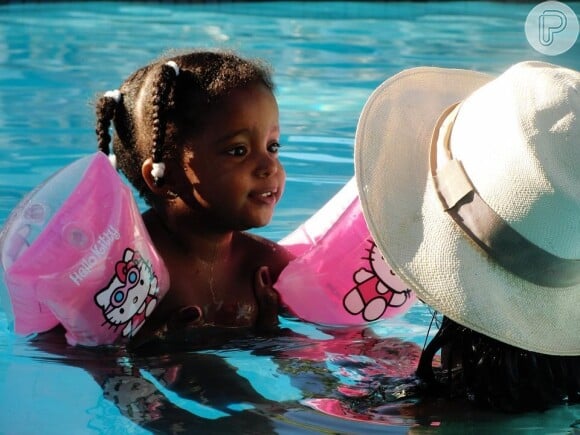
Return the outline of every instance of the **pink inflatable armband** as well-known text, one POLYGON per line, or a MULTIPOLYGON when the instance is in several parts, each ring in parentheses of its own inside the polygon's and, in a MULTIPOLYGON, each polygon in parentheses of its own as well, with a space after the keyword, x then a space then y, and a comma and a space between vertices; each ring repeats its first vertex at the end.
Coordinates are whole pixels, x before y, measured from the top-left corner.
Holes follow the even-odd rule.
POLYGON ((134 335, 169 288, 169 276, 164 264, 152 244, 130 189, 122 180, 103 153, 99 152, 74 162, 52 176, 23 199, 9 217, 0 234, 0 259, 11 304, 15 333, 26 335, 49 330, 60 323, 64 326, 68 343, 91 346, 117 343, 134 335))
POLYGON ((284 305, 299 318, 316 323, 330 325, 360 325, 406 312, 415 301, 415 296, 393 272, 380 253, 371 236, 364 219, 354 177, 326 204, 315 214, 296 230, 279 242, 297 256, 282 272, 275 286, 281 297, 284 305))

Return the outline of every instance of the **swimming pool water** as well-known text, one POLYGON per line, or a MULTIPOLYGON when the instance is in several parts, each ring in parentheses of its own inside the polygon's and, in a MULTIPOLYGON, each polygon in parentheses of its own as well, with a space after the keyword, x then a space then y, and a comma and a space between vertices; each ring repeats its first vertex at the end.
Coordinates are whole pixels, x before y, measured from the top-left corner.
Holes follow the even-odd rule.
MULTIPOLYGON (((0 225, 23 196, 59 168, 95 150, 93 103, 96 94, 117 87, 130 72, 168 50, 198 47, 220 47, 238 49, 242 54, 266 59, 274 67, 283 133, 281 155, 288 174, 287 190, 271 225, 258 232, 276 240, 288 234, 330 198, 353 174, 353 140, 359 112, 371 91, 387 77, 405 68, 423 65, 470 68, 496 74, 520 60, 540 59, 580 69, 580 45, 555 58, 540 55, 526 43, 523 25, 532 4, 449 2, 440 3, 288 2, 181 4, 83 2, 80 3, 0 5, 0 225)), ((67 348, 57 339, 30 342, 11 333, 7 315, 0 311, 0 433, 12 434, 225 433, 484 433, 488 431, 534 433, 573 433, 580 425, 579 407, 561 407, 546 413, 512 416, 483 413, 447 404, 418 405, 404 393, 413 387, 405 378, 412 373, 431 318, 428 308, 418 304, 404 316, 377 324, 365 330, 330 330, 283 318, 286 333, 278 337, 238 339, 204 351, 183 346, 134 358, 125 352, 67 348)), ((580 3, 568 3, 575 10, 580 12, 580 3)))

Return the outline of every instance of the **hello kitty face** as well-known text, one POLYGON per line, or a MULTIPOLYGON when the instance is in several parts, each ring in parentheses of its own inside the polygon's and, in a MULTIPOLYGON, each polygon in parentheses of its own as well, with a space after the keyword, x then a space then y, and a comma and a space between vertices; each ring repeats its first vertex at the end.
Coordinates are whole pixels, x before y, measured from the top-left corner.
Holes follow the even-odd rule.
POLYGON ((373 240, 369 240, 370 244, 368 257, 363 258, 368 261, 368 267, 363 266, 354 272, 353 279, 355 286, 348 291, 343 299, 343 306, 348 313, 355 315, 361 315, 365 321, 377 321, 391 307, 401 307, 409 300, 410 290, 405 285, 394 273, 381 254, 373 240))
POLYGON ((95 300, 105 316, 105 323, 118 327, 122 325, 129 325, 124 329, 123 336, 133 336, 157 303, 157 295, 159 291, 157 279, 152 270, 150 263, 145 260, 136 252, 126 248, 123 260, 116 263, 115 274, 107 287, 95 295, 95 300))
POLYGON ((376 244, 372 242, 369 252, 369 263, 375 275, 392 290, 401 292, 407 290, 407 286, 397 277, 383 257, 376 244))

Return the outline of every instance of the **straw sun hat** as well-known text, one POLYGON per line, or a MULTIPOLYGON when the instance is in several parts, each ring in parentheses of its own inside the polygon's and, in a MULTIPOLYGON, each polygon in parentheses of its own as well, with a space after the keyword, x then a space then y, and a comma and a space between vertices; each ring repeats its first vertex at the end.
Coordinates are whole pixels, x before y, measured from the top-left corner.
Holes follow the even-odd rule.
POLYGON ((356 132, 355 167, 363 210, 373 237, 393 270, 415 290, 419 298, 456 322, 498 340, 527 350, 554 355, 580 355, 580 121, 580 72, 541 62, 525 62, 513 66, 496 78, 472 71, 426 67, 407 70, 387 80, 374 91, 363 109, 356 132))

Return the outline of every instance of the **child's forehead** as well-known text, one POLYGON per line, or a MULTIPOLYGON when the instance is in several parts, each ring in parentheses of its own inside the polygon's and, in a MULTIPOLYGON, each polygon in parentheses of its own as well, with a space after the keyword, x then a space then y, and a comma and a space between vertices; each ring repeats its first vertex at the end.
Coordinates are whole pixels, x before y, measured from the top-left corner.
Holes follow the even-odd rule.
POLYGON ((247 88, 238 90, 211 107, 203 116, 201 127, 198 132, 193 134, 204 142, 208 141, 213 143, 242 134, 279 134, 279 114, 277 102, 271 91, 266 87, 261 88, 255 86, 251 89, 247 88))

